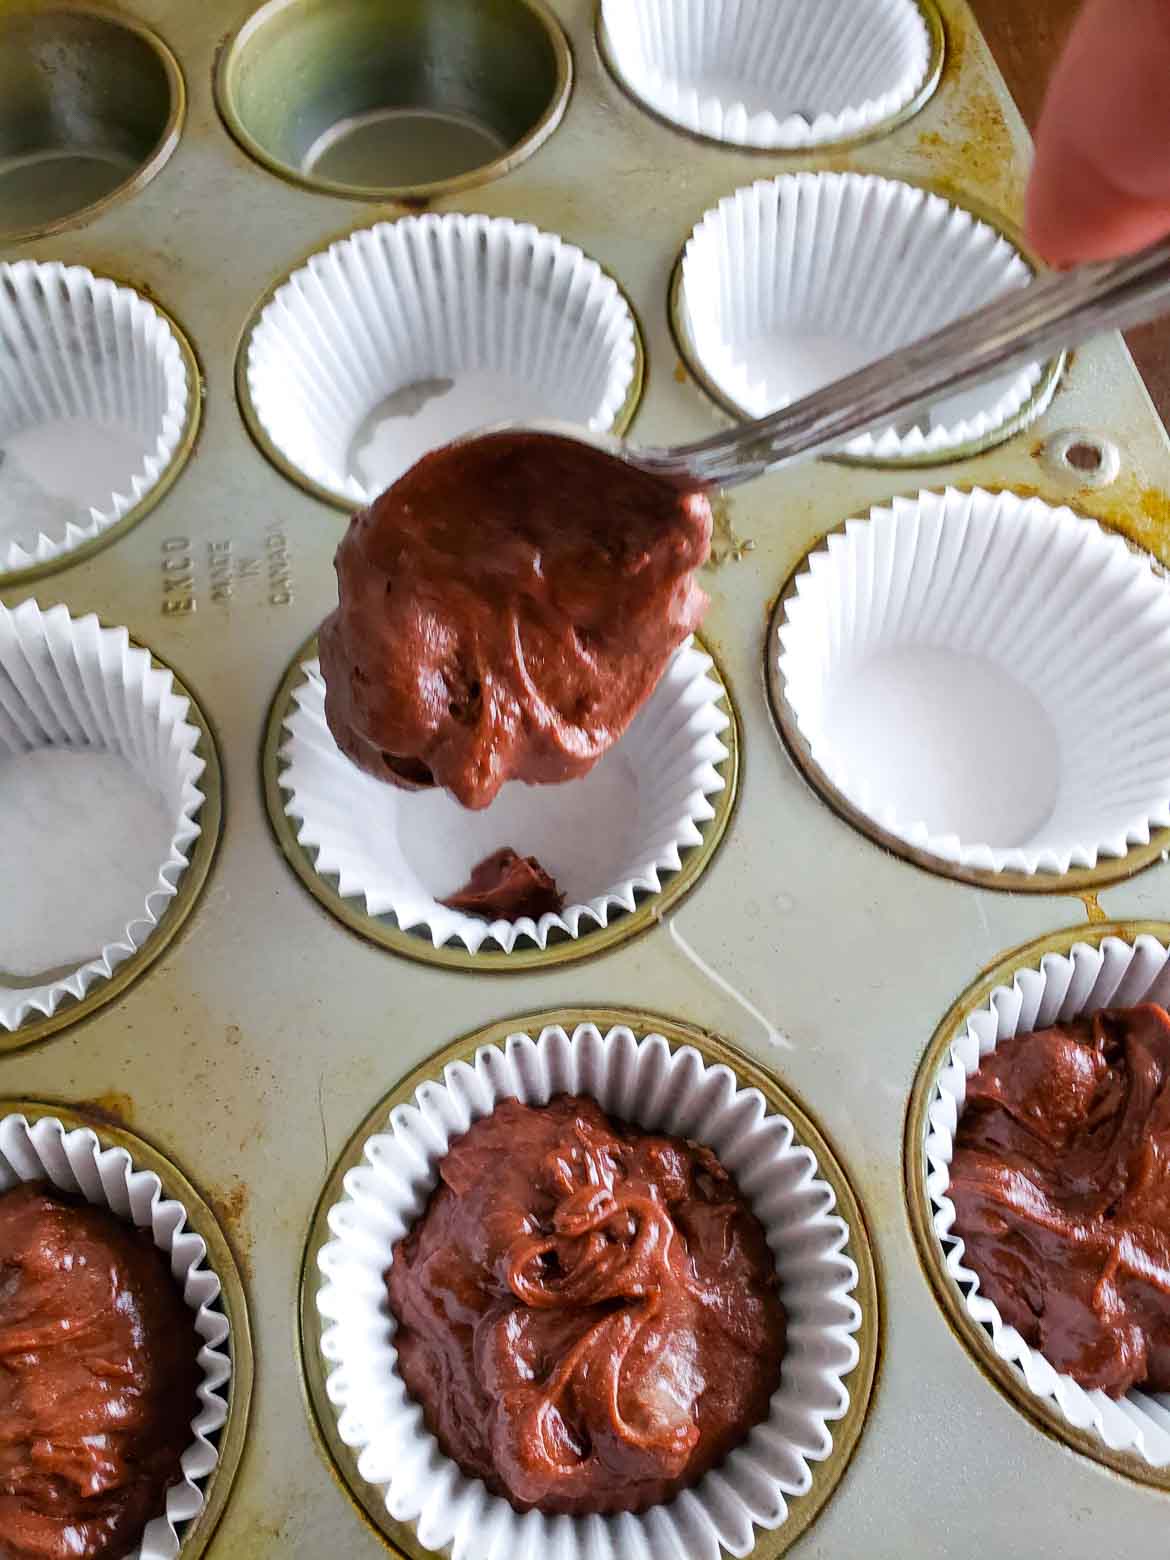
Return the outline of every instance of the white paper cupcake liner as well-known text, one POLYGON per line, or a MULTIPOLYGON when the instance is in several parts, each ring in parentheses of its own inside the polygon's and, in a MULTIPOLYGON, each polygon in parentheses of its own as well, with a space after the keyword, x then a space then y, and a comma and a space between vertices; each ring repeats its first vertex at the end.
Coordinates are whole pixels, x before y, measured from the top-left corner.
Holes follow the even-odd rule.
POLYGON ((1153 936, 1140 935, 1131 943, 1111 935, 1097 947, 1076 943, 1068 954, 1047 953, 1035 969, 1020 970, 1010 987, 996 987, 985 1006, 969 1017, 965 1030, 953 1044, 935 1083, 928 1112, 929 1128, 925 1144, 925 1173, 934 1229, 948 1276, 961 1292, 967 1312, 984 1331, 997 1356, 1013 1365, 1030 1393, 1055 1407, 1071 1427, 1094 1432, 1110 1450, 1134 1452, 1155 1468, 1170 1465, 1170 1394, 1148 1394, 1135 1389, 1116 1401, 1100 1390, 1085 1391, 1069 1374, 1059 1373, 1004 1322, 997 1307, 981 1293, 978 1276, 965 1265, 965 1244, 955 1228, 956 1209, 948 1194, 955 1133, 964 1106, 967 1081, 983 1060, 1008 1038, 1073 1020, 1107 1007, 1128 1007, 1148 1002, 1170 1004, 1170 954, 1153 936))
POLYGON ((722 1550, 739 1557, 751 1553, 757 1528, 775 1530, 786 1520, 789 1500, 812 1488, 810 1463, 827 1458, 832 1448, 831 1422, 845 1415, 850 1401, 845 1379, 859 1360, 858 1268, 845 1251, 850 1234, 812 1152, 797 1141, 790 1121, 768 1113, 760 1091, 741 1087, 729 1067, 706 1063, 692 1046, 672 1052, 660 1034, 638 1040, 627 1027, 612 1028, 604 1037, 593 1024, 582 1024, 570 1037, 558 1026, 479 1049, 473 1066, 459 1061, 445 1068, 443 1084, 427 1081, 365 1146, 365 1162, 345 1175, 345 1195, 327 1214, 332 1238, 319 1255, 324 1284, 317 1297, 322 1353, 331 1371, 326 1384, 342 1440, 357 1452, 360 1477, 381 1489, 392 1518, 416 1524, 419 1542, 431 1549, 450 1548, 456 1560, 503 1560, 524 1555, 550 1560, 590 1560, 599 1555, 639 1556, 641 1560, 718 1560, 722 1550), (452 1140, 508 1097, 538 1106, 558 1092, 586 1093, 617 1117, 704 1143, 716 1152, 763 1224, 776 1261, 788 1323, 787 1353, 769 1416, 723 1464, 675 1500, 641 1515, 550 1518, 535 1510, 521 1516, 443 1456, 397 1372, 393 1330, 383 1278, 395 1245, 420 1215, 437 1180, 436 1167, 452 1140))
POLYGON ((78 1000, 146 943, 173 898, 201 829, 197 817, 205 797, 197 785, 205 764, 195 751, 201 732, 187 720, 191 702, 174 691, 172 673, 152 664, 149 651, 131 645, 126 628, 103 628, 94 615, 74 620, 63 605, 44 612, 30 599, 11 611, 0 604, 0 854, 19 891, 0 894, 0 1028, 11 1031, 36 1014, 50 1016, 68 996, 78 1000), (80 841, 93 832, 101 845, 100 867, 64 859, 67 825, 80 841), (149 793, 158 796, 148 827, 139 812, 120 814, 118 800, 149 793), (85 959, 71 946, 101 925, 112 933, 85 959), (51 772, 25 773, 42 755, 67 753, 69 769, 53 758, 51 772), (110 789, 70 795, 73 773, 110 789), (21 812, 12 800, 18 796, 32 808, 21 812), (102 755, 125 762, 104 765, 102 755))
POLYGON ((246 343, 246 399, 262 440, 300 477, 349 508, 367 503, 430 450, 484 425, 551 417, 604 433, 617 423, 635 388, 638 354, 634 316, 616 284, 580 250, 545 232, 507 219, 450 214, 408 218, 362 230, 313 257, 281 286, 262 311, 246 343))
POLYGON ((316 659, 302 663, 303 682, 295 689, 280 756, 286 814, 299 822, 298 842, 317 851, 316 872, 338 876, 340 894, 362 899, 370 916, 392 915, 401 929, 424 932, 436 948, 455 941, 474 954, 489 942, 509 953, 528 942, 544 949, 558 933, 575 939, 637 905, 638 895, 659 893, 665 875, 681 869, 683 853, 702 843, 704 826, 716 815, 710 799, 726 788, 719 767, 729 754, 720 737, 729 724, 710 658, 689 640, 674 655, 656 689, 617 745, 585 777, 558 785, 507 784, 489 808, 476 813, 462 807, 444 791, 402 791, 362 772, 340 752, 324 720, 324 684, 316 659), (539 860, 567 897, 561 913, 492 922, 439 904, 465 886, 475 865, 506 845, 539 860))
POLYGON ((981 871, 1059 874, 1125 855, 1170 821, 1170 592, 1147 558, 1093 521, 1011 493, 948 491, 897 500, 847 524, 808 556, 785 606, 774 644, 783 696, 815 763, 836 790, 879 827, 939 861, 981 871))
POLYGON ((155 1246, 170 1257, 171 1272, 193 1314, 193 1329, 202 1341, 196 1359, 204 1377, 197 1390, 199 1409, 192 1423, 192 1442, 180 1459, 184 1479, 167 1490, 165 1511, 151 1520, 126 1560, 172 1560, 181 1552, 181 1527, 204 1510, 204 1486, 220 1460, 214 1438, 226 1423, 228 1386, 232 1372, 228 1317, 217 1304, 221 1290, 219 1277, 205 1266, 207 1245, 200 1235, 186 1227, 188 1214, 182 1203, 166 1198, 157 1174, 135 1168, 129 1153, 120 1146, 103 1148, 95 1132, 85 1127, 67 1132, 59 1120, 46 1116, 31 1123, 21 1114, 0 1118, 0 1192, 23 1182, 46 1180, 63 1192, 79 1196, 92 1205, 106 1207, 129 1224, 151 1231, 155 1246))
MULTIPOLYGON (((682 347, 718 397, 743 417, 758 418, 943 326, 1032 279, 1033 272, 1012 245, 991 226, 924 189, 874 175, 799 172, 743 187, 708 211, 693 231, 683 254, 677 310, 682 347)), ((861 435, 842 449, 852 458, 888 461, 942 459, 1011 431, 1042 409, 1043 367, 1035 364, 941 401, 920 423, 861 435)))
POLYGON ((661 116, 695 134, 738 146, 783 149, 814 147, 868 135, 905 112, 926 89, 933 61, 932 37, 920 7, 912 0, 602 0, 603 39, 615 73, 636 97, 661 116))
POLYGON ((147 498, 176 460, 196 394, 177 335, 163 315, 139 294, 78 266, 22 261, 0 264, 0 574, 33 568, 58 559, 100 536, 147 498))

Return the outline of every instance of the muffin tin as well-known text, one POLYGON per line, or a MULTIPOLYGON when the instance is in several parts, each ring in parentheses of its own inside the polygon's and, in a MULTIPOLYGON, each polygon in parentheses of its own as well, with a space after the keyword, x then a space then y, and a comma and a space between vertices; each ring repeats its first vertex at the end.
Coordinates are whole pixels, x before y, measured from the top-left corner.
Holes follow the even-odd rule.
MULTIPOLYGON (((874 1290, 861 1299, 863 1360, 847 1379, 851 1416, 834 1424, 832 1454, 754 1552, 902 1557, 929 1540, 932 1555, 1097 1556, 1124 1532, 1134 1554, 1163 1549, 1166 1493, 1107 1470, 1092 1441, 1009 1390, 988 1343, 945 1298, 934 1260, 916 1245, 924 1186, 920 1071, 942 1012, 1025 942, 1028 963, 1101 937, 1106 917, 1124 938, 1168 916, 1164 824, 1091 867, 1012 873, 931 860, 827 791, 793 742, 774 665, 784 590, 831 533, 919 490, 1000 493, 1098 521, 1138 550, 1121 572, 1157 579, 1170 557, 1170 449, 1123 347, 1111 337, 1080 350, 995 447, 909 471, 867 457, 779 471, 720 502, 703 637, 734 717, 716 813, 662 890, 586 938, 474 954, 389 924, 380 938, 305 885, 315 869, 283 804, 275 750, 309 639, 335 600, 331 556, 346 522, 338 503, 301 487, 256 445, 235 392, 246 383, 248 333, 259 311, 309 258, 376 224, 457 212, 528 225, 575 248, 609 278, 634 315, 633 437, 656 443, 709 434, 728 418, 689 370, 670 319, 675 266, 697 224, 735 191, 788 174, 872 175, 925 189, 1010 237, 1020 217, 1027 139, 963 0, 918 5, 933 52, 918 95, 864 141, 764 150, 690 134, 646 109, 604 62, 593 0, 424 0, 319 4, 214 0, 198 7, 139 0, 121 17, 134 36, 157 35, 176 63, 156 142, 138 138, 134 177, 85 211, 42 213, 35 234, 0 241, 0 260, 80 267, 139 293, 175 328, 201 421, 183 426, 188 460, 94 547, 5 574, 0 598, 124 626, 198 703, 205 760, 199 888, 192 863, 139 953, 85 995, 2 1036, 5 1097, 53 1100, 111 1136, 131 1128, 184 1166, 203 1189, 215 1236, 236 1251, 257 1346, 256 1393, 239 1468, 183 1551, 256 1559, 329 1553, 426 1555, 414 1529, 395 1534, 376 1488, 355 1477, 322 1394, 322 1360, 296 1309, 312 1298, 320 1218, 355 1148, 386 1119, 388 1092, 405 1096, 461 1049, 589 1020, 706 1051, 823 1145, 851 1205, 847 1222, 874 1261, 874 1290), (478 56, 446 98, 431 74, 406 71, 397 103, 371 99, 361 69, 426 21, 443 49, 478 56), (413 165, 392 184, 385 165, 431 144, 450 160, 413 165), (878 1363, 870 1397, 864 1359, 878 1363)), ((4 12, 85 31, 92 71, 120 70, 102 7, 20 3, 4 12)), ((1032 751, 992 705, 957 733, 1010 770, 1032 751)), ((1025 582, 1006 569, 990 606, 1027 637, 1025 582)), ((1063 682, 1092 688, 1103 657, 1075 644, 1060 663, 1063 682)), ((1140 714, 1149 654, 1139 648, 1114 700, 1140 714)), ((5 131, 0 182, 16 167, 5 131)), ((79 157, 94 140, 76 117, 79 157)))

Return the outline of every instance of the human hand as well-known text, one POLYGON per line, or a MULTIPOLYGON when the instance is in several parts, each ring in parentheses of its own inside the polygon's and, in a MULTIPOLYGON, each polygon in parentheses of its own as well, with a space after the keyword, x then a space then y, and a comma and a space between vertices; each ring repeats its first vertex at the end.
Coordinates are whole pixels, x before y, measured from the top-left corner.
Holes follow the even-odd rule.
POLYGON ((1032 247, 1046 260, 1059 266, 1114 257, 1138 250, 1170 234, 1170 0, 1087 0, 1052 80, 1036 134, 1036 159, 1028 191, 1027 234, 1032 247))

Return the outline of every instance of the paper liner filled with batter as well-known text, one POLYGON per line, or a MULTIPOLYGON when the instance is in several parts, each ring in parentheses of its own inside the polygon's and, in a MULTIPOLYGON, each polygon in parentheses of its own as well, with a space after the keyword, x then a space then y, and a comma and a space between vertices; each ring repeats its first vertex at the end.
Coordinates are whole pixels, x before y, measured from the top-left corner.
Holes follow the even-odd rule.
POLYGON ((131 1225, 150 1232, 156 1247, 168 1255, 173 1278, 191 1314, 201 1380, 197 1389, 198 1409, 191 1425, 192 1439, 181 1459, 182 1479, 167 1490, 165 1509, 148 1522, 141 1539, 128 1554, 128 1560, 172 1560, 182 1552, 183 1528, 204 1509, 207 1483, 218 1465, 217 1436, 227 1422, 230 1378, 232 1374, 230 1323, 220 1302, 221 1281, 206 1264, 207 1248, 204 1238, 187 1226, 188 1213, 182 1203, 168 1197, 156 1173, 136 1168, 128 1151, 120 1146, 103 1147, 96 1133, 87 1127, 67 1131, 59 1120, 46 1116, 31 1122, 19 1113, 0 1118, 0 1193, 22 1182, 47 1181, 61 1191, 107 1209, 131 1225))
POLYGON ((981 1292, 979 1276, 967 1265, 963 1238, 956 1226, 956 1209, 948 1193, 956 1130, 964 1109, 968 1079, 1005 1039, 1088 1016, 1103 1008, 1124 1008, 1147 1002, 1170 1004, 1170 954, 1156 938, 1143 934, 1130 941, 1110 935, 1097 947, 1077 942, 1068 954, 1046 953, 1037 967, 1018 971, 1010 987, 998 986, 985 1004, 967 1018, 932 1086, 921 1170, 929 1197, 939 1258, 971 1318, 978 1324, 985 1347, 1013 1366, 1028 1392, 1056 1408, 1071 1427, 1095 1434, 1108 1449, 1135 1453, 1154 1468, 1170 1466, 1170 1394, 1132 1390, 1116 1400, 1100 1389, 1086 1390, 1070 1374, 1059 1372, 1004 1321, 997 1306, 981 1292))
POLYGON ((557 1560, 583 1560, 600 1553, 639 1554, 650 1560, 716 1560, 721 1551, 746 1556, 759 1529, 777 1530, 788 1517, 789 1502, 812 1488, 811 1464, 830 1455, 834 1422, 847 1412, 850 1399, 846 1378, 858 1360, 857 1267, 845 1249, 851 1236, 811 1150, 797 1141, 791 1122, 769 1112, 759 1091, 741 1086, 728 1066, 708 1063, 690 1046, 672 1052, 663 1037, 584 1023, 570 1035, 556 1027, 480 1049, 473 1065, 456 1061, 438 1081, 426 1082, 365 1146, 364 1162, 345 1176, 345 1194, 328 1212, 332 1238, 320 1253, 320 1347, 329 1369, 327 1388, 341 1439, 357 1453, 359 1475, 381 1491, 392 1518, 414 1524, 420 1543, 431 1549, 450 1548, 455 1560, 495 1560, 531 1553, 557 1560), (769 1417, 692 1489, 640 1515, 549 1517, 534 1509, 521 1515, 442 1455, 396 1370, 393 1326, 382 1278, 395 1244, 424 1209, 449 1142, 506 1097, 539 1106, 557 1093, 585 1093, 617 1118, 700 1142, 714 1151, 761 1222, 774 1257, 790 1333, 769 1417))

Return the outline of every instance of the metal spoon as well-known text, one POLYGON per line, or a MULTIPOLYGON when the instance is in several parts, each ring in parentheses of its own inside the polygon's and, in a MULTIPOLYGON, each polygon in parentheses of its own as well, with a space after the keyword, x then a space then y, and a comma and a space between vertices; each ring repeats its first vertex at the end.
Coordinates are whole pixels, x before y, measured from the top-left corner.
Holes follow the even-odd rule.
POLYGON ((1134 256, 1045 275, 922 339, 824 387, 770 415, 698 441, 669 448, 631 446, 610 435, 593 435, 563 424, 537 423, 524 427, 589 442, 679 487, 695 490, 732 487, 797 458, 839 447, 853 437, 886 426, 897 414, 920 413, 943 396, 1010 369, 1045 358, 1110 329, 1128 329, 1170 309, 1170 245, 1162 244, 1134 256))

